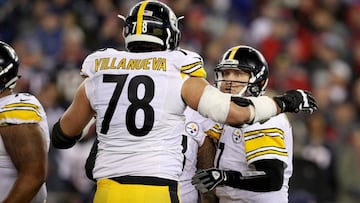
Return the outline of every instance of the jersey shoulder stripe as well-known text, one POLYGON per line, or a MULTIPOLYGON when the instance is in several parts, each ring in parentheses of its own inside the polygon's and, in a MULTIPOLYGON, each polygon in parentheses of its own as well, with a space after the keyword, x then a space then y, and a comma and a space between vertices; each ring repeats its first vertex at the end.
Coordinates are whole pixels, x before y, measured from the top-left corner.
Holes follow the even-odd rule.
POLYGON ((269 128, 267 129, 260 129, 248 132, 244 132, 244 139, 245 145, 246 159, 249 161, 254 158, 261 156, 274 154, 275 155, 284 156, 288 156, 284 136, 284 131, 278 128, 269 128))
POLYGON ((203 65, 202 61, 197 61, 197 62, 190 64, 182 66, 181 67, 181 72, 195 77, 199 77, 206 78, 206 72, 203 66, 203 65))
POLYGON ((6 126, 10 124, 33 123, 38 123, 43 120, 43 115, 45 115, 42 108, 37 100, 32 95, 24 94, 19 94, 17 95, 11 95, 6 98, 5 102, 1 102, 2 107, 0 109, 0 126, 6 126))
POLYGON ((180 70, 182 74, 190 75, 190 76, 206 78, 207 74, 205 69, 204 67, 204 63, 202 57, 197 53, 188 50, 182 49, 181 49, 176 52, 173 53, 181 53, 176 55, 176 58, 178 58, 178 62, 180 66, 180 70))

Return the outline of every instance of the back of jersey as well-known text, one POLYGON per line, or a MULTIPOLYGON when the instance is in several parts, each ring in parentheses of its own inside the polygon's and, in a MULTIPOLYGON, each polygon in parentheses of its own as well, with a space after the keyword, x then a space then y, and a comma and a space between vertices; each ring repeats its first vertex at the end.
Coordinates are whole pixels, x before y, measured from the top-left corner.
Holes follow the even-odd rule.
POLYGON ((182 85, 189 75, 205 77, 202 59, 199 55, 192 52, 182 50, 139 53, 132 53, 110 49, 106 49, 89 55, 83 63, 82 74, 88 77, 85 82, 86 94, 97 115, 96 127, 99 142, 97 155, 93 172, 96 179, 123 176, 150 176, 178 180, 181 172, 183 160, 181 142, 184 125, 184 113, 185 105, 181 97, 181 91, 182 85))

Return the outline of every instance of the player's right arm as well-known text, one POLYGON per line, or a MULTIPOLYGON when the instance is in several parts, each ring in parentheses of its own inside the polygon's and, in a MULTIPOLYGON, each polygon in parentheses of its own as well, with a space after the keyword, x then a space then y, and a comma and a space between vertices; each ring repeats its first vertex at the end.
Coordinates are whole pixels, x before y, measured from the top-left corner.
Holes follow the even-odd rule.
POLYGON ((183 84, 181 93, 183 99, 187 105, 196 110, 202 115, 220 123, 225 123, 237 127, 249 122, 249 124, 269 119, 271 117, 283 112, 292 112, 305 111, 312 112, 317 109, 317 105, 315 99, 309 92, 301 90, 291 90, 282 95, 271 98, 267 96, 251 97, 244 98, 238 97, 234 97, 229 94, 222 93, 216 88, 210 85, 204 78, 196 77, 190 77, 183 84))
MULTIPOLYGON (((197 157, 197 169, 201 170, 202 169, 211 168, 215 166, 213 165, 216 152, 216 147, 213 139, 208 136, 206 136, 204 140, 204 143, 199 147, 197 157)), ((201 202, 204 203, 217 203, 218 199, 215 193, 215 190, 205 193, 201 193, 201 202)))
MULTIPOLYGON (((206 117, 210 117, 212 119, 217 122, 239 125, 239 124, 243 124, 249 122, 250 116, 250 111, 249 107, 243 107, 234 105, 230 103, 230 97, 218 91, 219 94, 217 95, 213 95, 213 100, 208 103, 210 107, 210 105, 219 110, 219 114, 223 114, 218 118, 211 116, 210 112, 199 112, 206 117), (219 108, 216 107, 217 104, 223 104, 218 106, 219 108), (219 95, 222 98, 216 97, 219 95), (221 102, 224 100, 229 100, 227 101, 221 102), (204 115, 206 113, 209 115, 204 115)), ((191 77, 185 81, 182 87, 182 97, 188 106, 195 110, 199 110, 200 101, 201 97, 205 94, 211 94, 206 92, 205 88, 210 85, 205 79, 197 77, 191 77)))
POLYGON ((71 104, 68 108, 64 113, 58 122, 54 124, 52 132, 51 142, 55 148, 65 149, 70 148, 76 144, 77 140, 79 140, 82 134, 83 130, 94 116, 95 114, 94 110, 92 109, 89 101, 86 95, 84 81, 79 87, 71 104))
POLYGON ((20 202, 24 203, 29 202, 33 199, 46 179, 47 173, 47 146, 43 137, 43 132, 39 125, 34 123, 25 123, 27 124, 8 125, 0 128, 0 132, 5 148, 18 172, 18 176, 8 195, 4 200, 3 203, 11 203, 20 202))

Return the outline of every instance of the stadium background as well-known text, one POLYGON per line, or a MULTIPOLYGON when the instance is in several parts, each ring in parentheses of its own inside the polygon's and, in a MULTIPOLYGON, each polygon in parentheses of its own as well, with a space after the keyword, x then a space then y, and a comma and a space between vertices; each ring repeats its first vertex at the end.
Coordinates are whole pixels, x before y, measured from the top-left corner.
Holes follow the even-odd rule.
MULTIPOLYGON (((290 182, 290 203, 351 203, 360 202, 360 73, 360 1, 356 0, 180 0, 164 1, 172 8, 178 16, 186 16, 180 21, 181 35, 181 47, 198 52, 204 57, 209 82, 215 81, 212 71, 220 56, 229 47, 241 44, 253 46, 261 51, 269 63, 270 71, 270 81, 267 93, 280 93, 290 89, 299 88, 312 90, 319 104, 319 110, 310 116, 306 114, 289 114, 294 129, 294 174, 290 182)), ((30 92, 37 96, 47 110, 50 129, 58 119, 72 99, 74 92, 81 81, 79 71, 84 57, 96 49, 107 47, 123 49, 122 20, 117 18, 117 14, 126 15, 129 8, 139 1, 131 0, 0 0, 0 39, 12 45, 18 53, 21 61, 20 72, 22 76, 17 85, 16 91, 30 92)), ((49 203, 89 203, 93 190, 93 183, 86 179, 82 167, 94 137, 92 126, 87 138, 70 150, 65 151, 50 149, 48 188, 49 192, 49 203)))

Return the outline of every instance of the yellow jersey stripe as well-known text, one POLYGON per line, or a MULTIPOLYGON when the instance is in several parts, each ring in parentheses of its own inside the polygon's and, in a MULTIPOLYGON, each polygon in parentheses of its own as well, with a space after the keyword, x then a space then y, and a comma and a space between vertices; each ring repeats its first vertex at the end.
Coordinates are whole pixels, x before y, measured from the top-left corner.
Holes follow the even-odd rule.
POLYGON ((199 61, 185 66, 183 66, 181 67, 181 71, 185 71, 193 68, 197 66, 203 64, 201 63, 203 62, 199 61))
POLYGON ((190 76, 206 78, 207 74, 205 69, 202 65, 202 62, 200 61, 184 66, 182 66, 181 69, 180 68, 182 74, 184 73, 190 75, 190 76), (198 66, 200 67, 197 67, 198 66))
POLYGON ((199 68, 201 69, 197 69, 197 70, 190 73, 191 76, 198 77, 206 78, 206 72, 204 68, 199 68))
POLYGON ((284 139, 282 137, 278 136, 272 136, 262 135, 264 136, 260 136, 253 139, 245 140, 245 149, 246 153, 248 153, 257 149, 265 147, 272 146, 278 148, 284 149, 286 148, 284 139))
POLYGON ((257 134, 261 134, 262 132, 262 134, 273 133, 277 133, 281 135, 284 135, 284 131, 278 128, 270 128, 266 129, 262 129, 246 132, 244 133, 244 137, 252 136, 257 134))
POLYGON ((287 152, 283 152, 271 149, 267 150, 261 151, 260 152, 252 154, 248 156, 246 156, 246 158, 248 161, 254 158, 265 155, 269 154, 273 155, 274 154, 287 157, 288 155, 288 153, 287 152))
POLYGON ((219 139, 221 135, 221 132, 217 132, 212 129, 208 129, 210 130, 205 131, 205 134, 209 136, 210 137, 219 139))
POLYGON ((239 48, 239 46, 235 47, 234 47, 231 52, 229 56, 229 59, 234 59, 234 57, 236 53, 239 48))
POLYGON ((143 16, 145 8, 148 3, 148 1, 144 1, 140 6, 137 14, 136 32, 136 34, 141 34, 142 32, 143 16))
POLYGON ((27 108, 29 107, 34 109, 38 111, 39 110, 39 106, 34 104, 28 103, 11 103, 13 104, 8 104, 2 107, 2 109, 11 108, 25 107, 27 108))
POLYGON ((16 109, 12 110, 0 112, 0 120, 3 121, 7 119, 17 119, 27 121, 33 121, 33 120, 37 121, 41 121, 42 119, 42 118, 36 111, 28 109, 29 110, 21 109, 16 109))
POLYGON ((218 130, 222 130, 222 126, 221 128, 219 124, 216 124, 212 127, 218 130))

